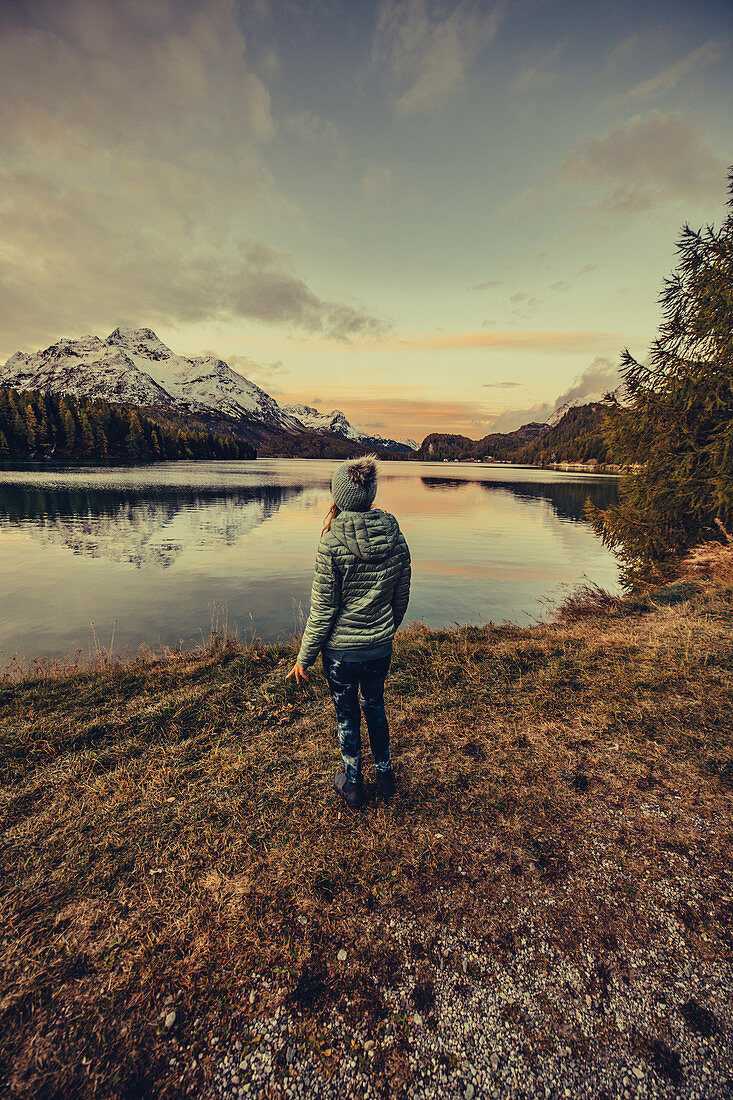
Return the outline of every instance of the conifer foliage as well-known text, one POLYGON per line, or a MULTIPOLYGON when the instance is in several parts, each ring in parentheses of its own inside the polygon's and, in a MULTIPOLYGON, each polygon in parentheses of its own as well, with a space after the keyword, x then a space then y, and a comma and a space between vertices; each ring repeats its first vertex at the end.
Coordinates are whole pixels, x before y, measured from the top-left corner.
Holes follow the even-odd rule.
POLYGON ((618 504, 602 512, 589 506, 588 516, 605 543, 618 552, 626 584, 670 574, 685 551, 701 541, 722 536, 716 520, 728 527, 733 519, 733 168, 729 173, 729 212, 721 228, 694 230, 685 224, 678 244, 679 266, 665 282, 660 300, 664 318, 645 366, 624 350, 621 365, 628 401, 612 403, 607 415, 606 437, 615 459, 627 469, 620 483, 618 504))
POLYGON ((234 435, 213 434, 190 429, 182 416, 177 424, 168 414, 166 423, 157 422, 134 407, 64 394, 45 394, 35 391, 21 391, 0 388, 0 458, 75 458, 145 462, 185 458, 239 459, 257 457, 254 448, 234 435))

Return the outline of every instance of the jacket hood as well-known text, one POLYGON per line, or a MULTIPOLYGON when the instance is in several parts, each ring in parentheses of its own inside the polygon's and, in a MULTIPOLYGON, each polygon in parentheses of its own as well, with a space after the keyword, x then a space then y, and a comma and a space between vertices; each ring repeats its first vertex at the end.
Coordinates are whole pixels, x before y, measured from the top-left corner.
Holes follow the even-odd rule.
POLYGON ((394 516, 379 509, 373 509, 367 512, 349 511, 342 512, 332 520, 330 531, 334 538, 356 556, 365 561, 381 561, 391 553, 399 535, 399 525, 394 516))

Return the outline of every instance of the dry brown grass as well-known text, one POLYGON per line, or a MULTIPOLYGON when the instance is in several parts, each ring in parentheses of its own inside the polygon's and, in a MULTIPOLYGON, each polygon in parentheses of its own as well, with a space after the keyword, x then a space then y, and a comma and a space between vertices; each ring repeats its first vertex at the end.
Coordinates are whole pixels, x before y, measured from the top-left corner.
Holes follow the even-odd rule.
MULTIPOLYGON (((732 845, 730 784, 733 779, 733 601, 730 588, 718 585, 678 602, 630 603, 527 629, 509 626, 431 632, 417 627, 398 636, 388 694, 400 794, 389 806, 372 800, 358 816, 341 807, 330 789, 336 754, 330 701, 320 672, 300 692, 283 676, 294 660, 291 648, 219 644, 206 653, 33 675, 0 684, 0 798, 4 871, 0 911, 2 970, 0 978, 0 1081, 18 1094, 112 1096, 177 1095, 167 1059, 184 1044, 200 1055, 198 1087, 209 1079, 210 1036, 237 1035, 247 1046, 251 1017, 284 1002, 300 1010, 306 1031, 335 1000, 377 1020, 383 1011, 369 976, 398 971, 405 961, 388 934, 385 915, 409 911, 425 922, 465 923, 504 950, 506 908, 545 894, 556 901, 547 911, 548 935, 570 942, 580 926, 602 945, 646 935, 644 908, 628 903, 683 850, 725 892, 732 845), (597 843, 613 858, 618 878, 606 894, 597 886, 597 843), (177 1023, 167 1032, 161 1021, 165 996, 175 996, 177 1023), (587 888, 565 889, 569 869, 587 869, 587 888), (349 949, 349 966, 339 968, 334 955, 344 943, 349 949), (649 804, 666 808, 664 814, 646 814, 649 804)), ((730 950, 732 909, 712 903, 690 935, 706 934, 708 950, 730 950)))
POLYGON ((724 541, 712 540, 693 548, 682 561, 679 568, 679 576, 683 579, 689 579, 715 586, 733 584, 733 535, 729 534, 722 522, 718 519, 716 521, 724 541))

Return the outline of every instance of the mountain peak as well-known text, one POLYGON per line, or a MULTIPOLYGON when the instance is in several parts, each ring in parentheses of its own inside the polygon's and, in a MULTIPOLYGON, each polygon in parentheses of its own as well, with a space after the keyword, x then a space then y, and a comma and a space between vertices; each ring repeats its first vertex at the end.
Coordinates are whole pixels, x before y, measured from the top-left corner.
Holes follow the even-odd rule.
POLYGON ((118 326, 107 338, 106 342, 112 344, 131 341, 138 343, 153 343, 160 344, 162 343, 155 332, 149 328, 139 328, 135 329, 122 326, 118 326))

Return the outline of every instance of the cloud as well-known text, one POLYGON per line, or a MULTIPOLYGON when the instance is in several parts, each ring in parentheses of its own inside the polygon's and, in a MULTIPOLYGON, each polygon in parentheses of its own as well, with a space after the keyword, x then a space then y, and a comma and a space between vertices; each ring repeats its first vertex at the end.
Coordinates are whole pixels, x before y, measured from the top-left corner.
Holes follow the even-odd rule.
POLYGON ((603 265, 593 262, 589 262, 580 269, 579 270, 578 274, 586 274, 599 269, 603 265))
POLYGON ((681 200, 705 203, 719 203, 725 191, 726 162, 714 155, 704 134, 691 122, 678 113, 665 114, 653 109, 644 116, 637 116, 600 138, 587 142, 578 153, 567 160, 561 171, 561 179, 566 185, 603 188, 606 192, 596 205, 612 211, 624 213, 634 212, 664 203, 681 200))
POLYGON ((521 94, 527 93, 548 86, 553 80, 555 74, 551 71, 551 67, 561 56, 565 49, 566 43, 562 41, 549 48, 532 51, 524 56, 519 72, 510 85, 512 91, 521 94))
POLYGON ((597 331, 566 331, 510 330, 509 331, 433 333, 410 335, 396 334, 386 337, 382 342, 390 347, 416 349, 430 351, 452 351, 494 347, 510 348, 560 349, 575 350, 583 348, 589 349, 608 344, 611 334, 597 331))
POLYGON ((510 296, 509 301, 516 307, 510 311, 509 317, 514 320, 524 320, 532 316, 536 311, 542 301, 529 292, 523 291, 518 291, 510 296))
MULTIPOLYGON (((278 385, 282 375, 287 375, 291 371, 280 361, 265 363, 259 363, 248 356, 235 354, 228 356, 225 360, 234 371, 263 388, 270 394, 279 394, 279 390, 273 389, 273 385, 278 385)), ((211 356, 215 358, 221 358, 215 350, 207 349, 201 352, 201 356, 211 356)))
POLYGON ((619 102, 636 99, 647 98, 656 94, 670 91, 685 77, 714 63, 722 57, 724 51, 722 42, 712 39, 704 44, 694 49, 674 63, 667 66, 654 76, 641 82, 615 98, 619 102))
POLYGON ((541 402, 526 408, 505 410, 490 425, 490 432, 510 432, 529 422, 545 423, 553 412, 567 402, 598 397, 616 388, 622 380, 618 370, 607 357, 597 356, 592 362, 574 381, 566 391, 558 395, 554 402, 541 402))
POLYGON ((569 401, 605 393, 618 387, 621 382, 621 377, 617 367, 606 357, 599 356, 579 375, 568 390, 557 397, 554 408, 558 408, 569 401))
POLYGON ((235 5, 228 0, 116 0, 115 4, 80 0, 37 0, 31 5, 0 5, 0 293, 4 302, 0 341, 9 351, 57 338, 64 332, 105 330, 119 323, 176 324, 232 317, 276 324, 340 339, 385 332, 389 324, 357 305, 323 298, 297 273, 295 261, 248 232, 266 214, 287 220, 299 214, 277 189, 263 162, 263 151, 275 133, 268 89, 252 70, 235 5))
POLYGON ((339 131, 335 123, 309 110, 302 110, 285 116, 283 128, 287 133, 291 134, 304 141, 325 146, 332 145, 338 145, 340 141, 339 131))
POLYGON ((482 384, 482 388, 514 388, 521 385, 521 383, 513 381, 501 381, 482 384))
POLYGON ((361 182, 361 188, 363 193, 370 198, 375 198, 380 196, 387 190, 392 178, 392 168, 388 165, 378 165, 371 162, 368 165, 361 182))
POLYGON ((548 290, 555 292, 562 292, 566 291, 570 289, 570 285, 564 280, 559 280, 549 286, 548 290))
POLYGON ((497 287, 503 284, 501 280, 489 280, 475 285, 474 285, 469 289, 478 290, 489 289, 497 287))
POLYGON ((490 7, 478 0, 454 0, 449 6, 434 0, 381 0, 378 10, 373 49, 373 61, 386 64, 391 73, 394 91, 394 112, 402 120, 422 114, 429 114, 444 106, 446 99, 460 92, 464 86, 471 66, 495 37, 504 12, 504 4, 500 3, 490 7))
MULTIPOLYGON (((342 409, 351 423, 359 427, 382 424, 381 430, 393 438, 408 436, 420 438, 432 431, 458 431, 469 432, 475 421, 486 423, 495 416, 495 409, 479 405, 473 401, 430 399, 396 395, 381 392, 367 393, 333 392, 328 399, 328 408, 336 407, 342 409)), ((301 402, 305 399, 300 392, 288 392, 287 402, 301 402)))

